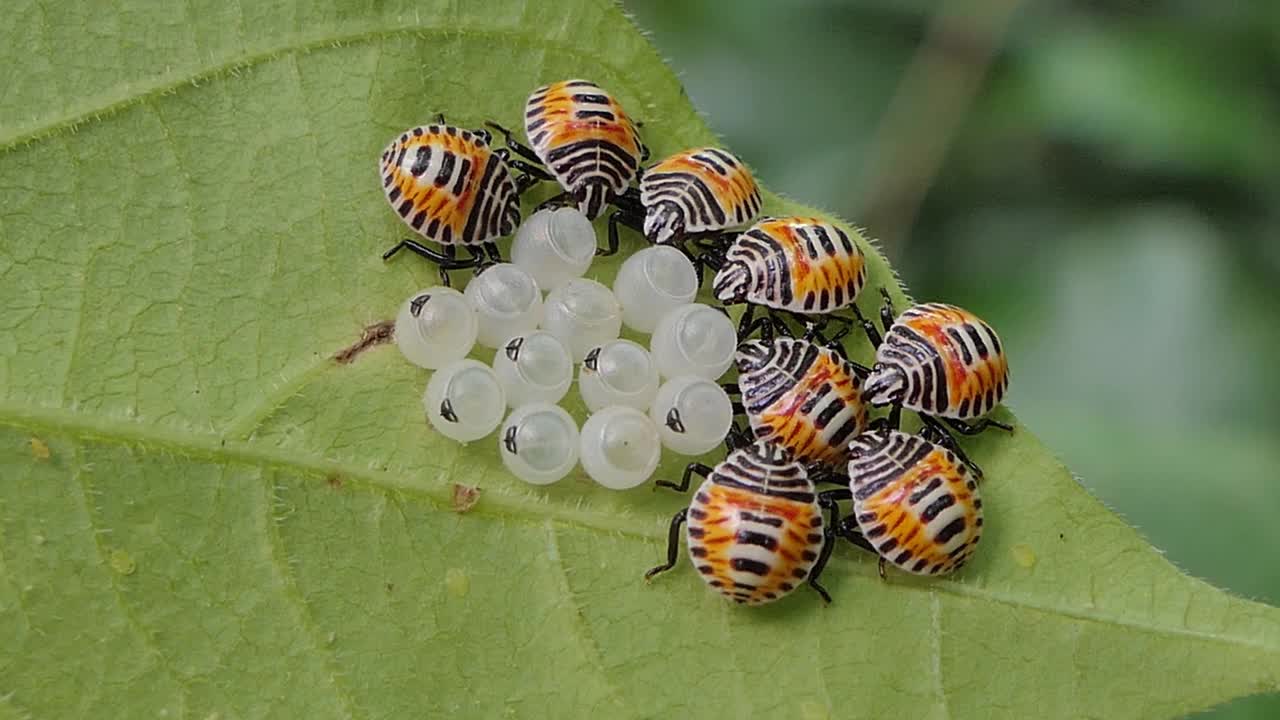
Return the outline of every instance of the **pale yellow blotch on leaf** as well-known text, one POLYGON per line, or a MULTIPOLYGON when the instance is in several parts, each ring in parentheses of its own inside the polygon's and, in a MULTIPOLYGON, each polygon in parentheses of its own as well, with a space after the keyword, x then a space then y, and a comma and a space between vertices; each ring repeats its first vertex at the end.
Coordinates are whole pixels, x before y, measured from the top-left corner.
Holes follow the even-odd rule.
POLYGON ((109 563, 112 569, 119 575, 128 576, 133 574, 137 568, 136 562, 127 551, 120 549, 113 549, 109 556, 109 563))
POLYGON ((48 445, 42 440, 32 436, 29 441, 32 455, 37 461, 46 461, 50 459, 51 455, 51 451, 48 445))
POLYGON ((826 706, 815 701, 810 700, 802 703, 800 707, 800 715, 803 720, 830 720, 831 716, 826 706))
POLYGON ((1037 561, 1037 557, 1034 551, 1026 544, 1018 543, 1011 548, 1011 552, 1015 561, 1019 566, 1029 569, 1033 567, 1037 561))
POLYGON ((470 582, 469 577, 465 570, 457 568, 448 568, 445 574, 445 581, 446 589, 454 596, 460 598, 465 597, 469 591, 470 582))

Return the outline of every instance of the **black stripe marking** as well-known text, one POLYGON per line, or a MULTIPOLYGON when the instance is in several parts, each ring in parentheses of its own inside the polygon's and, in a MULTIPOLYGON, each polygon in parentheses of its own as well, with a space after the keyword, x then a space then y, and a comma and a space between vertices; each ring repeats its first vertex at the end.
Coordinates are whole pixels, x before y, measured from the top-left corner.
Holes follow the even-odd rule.
POLYGON ((954 505, 955 501, 954 495, 948 493, 939 497, 926 507, 922 514, 922 519, 927 523, 933 520, 945 509, 954 505))
POLYGON ((734 570, 751 573, 760 576, 764 576, 768 575, 770 571, 770 567, 766 564, 755 559, 735 557, 731 559, 730 565, 734 570))
MULTIPOLYGON (((964 517, 962 516, 956 518, 939 532, 939 534, 935 537, 935 541, 940 544, 944 544, 950 541, 953 537, 963 531, 966 525, 964 517)), ((981 519, 977 520, 980 524, 981 519)))
POLYGON ((752 545, 762 547, 770 551, 776 551, 778 544, 776 538, 770 535, 749 530, 739 529, 735 536, 735 540, 740 543, 747 545, 752 545))

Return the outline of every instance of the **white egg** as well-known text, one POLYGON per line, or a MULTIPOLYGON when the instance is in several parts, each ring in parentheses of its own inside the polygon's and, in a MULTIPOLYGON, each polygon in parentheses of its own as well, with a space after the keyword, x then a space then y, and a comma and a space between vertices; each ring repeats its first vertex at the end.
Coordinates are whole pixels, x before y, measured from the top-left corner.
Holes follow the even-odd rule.
POLYGON ((600 485, 610 489, 621 490, 638 486, 650 478, 658 466, 661 456, 661 445, 656 424, 644 413, 631 407, 610 406, 591 415, 583 426, 580 437, 580 461, 589 476, 600 485))
POLYGON ((550 333, 542 330, 537 330, 510 338, 494 355, 493 368, 505 392, 507 405, 513 409, 531 403, 557 403, 566 395, 573 379, 573 361, 569 350, 562 341, 550 333))
POLYGON ((544 485, 553 483, 565 477, 576 465, 579 455, 579 430, 573 418, 561 407, 547 403, 531 403, 514 410, 503 424, 499 439, 499 450, 503 463, 513 475, 531 484, 544 485))
POLYGON ((535 329, 541 316, 543 301, 538 284, 529 273, 513 264, 503 263, 489 267, 468 282, 464 294, 476 311, 478 322, 478 342, 486 347, 499 348, 510 338, 535 329))
POLYGON ((578 380, 579 391, 588 409, 595 411, 611 405, 624 405, 644 411, 648 409, 659 386, 659 373, 650 353, 641 345, 627 339, 617 339, 591 350, 583 361, 578 380))
POLYGON ((435 369, 461 359, 469 353, 476 342, 478 324, 474 310, 459 291, 444 286, 435 286, 420 291, 405 301, 400 308, 395 323, 394 336, 397 346, 406 359, 419 367, 435 369))
POLYGON ((575 206, 538 210, 522 223, 515 235, 510 254, 513 263, 529 272, 542 290, 549 291, 574 278, 582 276, 586 272, 595 256, 597 241, 595 230, 588 219, 575 206))
POLYGON ((663 446, 679 454, 692 456, 706 453, 723 443, 732 425, 733 411, 730 399, 723 388, 714 381, 691 375, 684 375, 669 380, 660 387, 650 410, 650 415, 658 427, 663 446))
POLYGON ((621 309, 615 297, 609 288, 593 280, 575 277, 550 292, 546 300, 541 327, 557 336, 569 346, 575 362, 582 362, 589 350, 617 337, 621 329, 621 309))
POLYGON ((487 436, 497 428, 506 410, 504 392, 494 372, 489 366, 472 359, 464 359, 437 370, 428 382, 423 398, 428 421, 442 435, 459 442, 470 442, 487 436))
POLYGON ((716 381, 732 365, 737 345, 736 328, 732 320, 725 314, 705 304, 695 303, 677 308, 664 315, 651 337, 650 348, 662 376, 668 378, 690 374, 716 381))
POLYGON ((693 264, 683 252, 671 246, 659 245, 646 248, 632 254, 621 266, 614 281, 613 289, 622 308, 624 324, 633 330, 647 334, 653 332, 661 318, 669 311, 692 302, 698 290, 697 277, 693 264))

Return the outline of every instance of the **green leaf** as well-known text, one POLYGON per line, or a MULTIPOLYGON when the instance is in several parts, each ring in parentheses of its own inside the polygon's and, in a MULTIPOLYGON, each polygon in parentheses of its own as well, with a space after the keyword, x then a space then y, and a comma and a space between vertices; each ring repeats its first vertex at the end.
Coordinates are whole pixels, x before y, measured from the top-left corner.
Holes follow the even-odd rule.
MULTIPOLYGON (((411 257, 384 264, 378 254, 404 232, 377 189, 374 160, 388 137, 440 110, 464 126, 490 118, 515 124, 527 91, 544 81, 583 75, 604 84, 640 119, 656 155, 715 140, 645 39, 606 1, 520 2, 335 5, 207 2, 56 6, 17 0, 0 35, 7 72, 0 126, 0 717, 630 717, 656 716, 1167 717, 1280 686, 1280 611, 1232 597, 1181 574, 1083 490, 1026 429, 968 443, 989 476, 984 487, 990 527, 976 562, 953 580, 877 579, 874 560, 842 546, 829 568, 830 608, 808 592, 759 610, 731 607, 707 591, 686 564, 646 586, 639 576, 662 557, 667 519, 686 500, 646 489, 611 494, 578 475, 549 489, 528 488, 503 473, 490 441, 460 448, 426 429, 418 400, 426 378, 384 345, 343 366, 329 359, 435 276, 411 257), (449 509, 454 481, 482 487, 480 503, 463 515, 449 509)), ((880 255, 875 255, 872 285, 895 282, 880 255)), ((810 212, 770 195, 768 211, 810 212)), ((596 265, 590 275, 608 280, 617 262, 596 265)))

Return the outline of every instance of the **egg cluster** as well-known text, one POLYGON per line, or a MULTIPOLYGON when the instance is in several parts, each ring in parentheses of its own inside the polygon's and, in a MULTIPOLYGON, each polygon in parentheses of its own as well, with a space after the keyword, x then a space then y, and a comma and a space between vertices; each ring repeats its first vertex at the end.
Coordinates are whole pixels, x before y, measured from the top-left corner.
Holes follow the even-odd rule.
POLYGON ((501 459, 512 474, 532 484, 549 484, 564 478, 579 462, 590 477, 605 487, 624 490, 649 480, 658 465, 663 447, 680 454, 700 456, 723 442, 734 417, 728 394, 716 381, 731 367, 737 343, 735 326, 725 313, 693 301, 699 285, 692 261, 673 246, 653 246, 635 253, 624 262, 611 287, 583 277, 597 249, 594 227, 576 207, 561 207, 537 210, 516 232, 510 262, 487 266, 470 281, 462 293, 445 286, 426 288, 404 301, 396 318, 395 339, 404 357, 417 366, 435 370, 423 398, 428 421, 441 435, 460 442, 478 441, 497 430, 501 459), (560 403, 572 386, 576 370, 580 398, 591 413, 581 428, 560 403), (477 344, 495 351, 490 366, 466 358, 477 344), (649 348, 619 336, 624 325, 638 333, 650 334, 649 348))
POLYGON ((889 564, 912 574, 944 575, 964 566, 976 550, 984 520, 978 483, 983 473, 952 435, 1013 428, 987 416, 1001 404, 1008 386, 1008 364, 996 331, 968 310, 941 303, 920 303, 898 313, 884 287, 877 317, 866 318, 857 305, 868 281, 867 255, 840 226, 815 217, 761 217, 762 196, 747 166, 726 150, 708 147, 683 150, 645 168, 649 155, 636 126, 611 94, 587 80, 568 80, 536 89, 525 104, 525 145, 503 126, 488 124, 506 143, 497 149, 490 129, 466 130, 438 121, 404 131, 383 150, 379 165, 385 197, 407 226, 440 249, 406 238, 382 256, 408 250, 438 265, 442 283, 406 299, 397 316, 395 340, 411 363, 434 370, 423 397, 427 419, 438 433, 464 443, 494 435, 504 464, 513 475, 536 485, 555 483, 579 465, 601 486, 622 490, 647 482, 659 464, 662 449, 696 457, 725 444, 726 458, 714 466, 690 462, 680 480, 655 483, 686 493, 695 476, 703 478, 689 505, 672 517, 666 561, 645 574, 649 578, 676 565, 682 525, 691 561, 709 587, 740 604, 777 601, 805 582, 829 600, 818 581, 839 537, 879 557, 881 574, 889 564), (635 230, 651 244, 625 258, 610 287, 585 277, 594 257, 618 252, 621 227, 635 230), (561 190, 521 222, 520 196, 545 182, 561 190), (578 393, 590 413, 581 427, 560 404, 573 386, 576 367, 578 393), (850 357, 844 340, 864 333, 875 352, 869 365, 850 357), (900 431, 902 410, 915 412, 923 428, 914 435, 900 431), (473 270, 463 293, 449 288, 449 271, 473 270), (494 351, 490 365, 467 358, 476 344, 494 351), (591 222, 609 210, 603 248, 591 222), (494 240, 514 234, 507 263, 494 240), (648 337, 648 347, 620 336, 623 327, 648 337), (695 301, 711 272, 708 303, 695 301), (726 308, 745 305, 736 323, 726 308), (720 382, 733 369, 737 380, 720 382))

